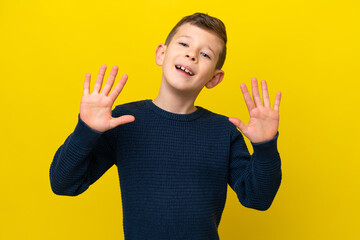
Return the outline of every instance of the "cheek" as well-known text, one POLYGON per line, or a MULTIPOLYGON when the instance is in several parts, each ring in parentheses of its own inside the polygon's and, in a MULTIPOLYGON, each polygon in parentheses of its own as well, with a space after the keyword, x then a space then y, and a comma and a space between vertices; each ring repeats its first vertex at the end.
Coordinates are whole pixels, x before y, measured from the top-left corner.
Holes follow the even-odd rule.
POLYGON ((162 70, 163 74, 167 75, 170 74, 171 74, 173 66, 169 61, 164 61, 164 62, 162 66, 162 70))
POLYGON ((169 51, 164 57, 164 64, 169 65, 173 63, 174 56, 169 51))
POLYGON ((214 74, 215 70, 215 66, 216 67, 214 64, 210 63, 205 66, 207 67, 204 67, 204 72, 206 72, 206 76, 209 77, 210 77, 214 74))

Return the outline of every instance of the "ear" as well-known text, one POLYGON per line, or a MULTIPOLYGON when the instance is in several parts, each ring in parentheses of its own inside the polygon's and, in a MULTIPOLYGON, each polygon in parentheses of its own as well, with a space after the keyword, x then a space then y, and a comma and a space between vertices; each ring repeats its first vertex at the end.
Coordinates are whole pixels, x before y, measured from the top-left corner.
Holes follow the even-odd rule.
POLYGON ((224 76, 224 71, 222 70, 215 70, 215 72, 211 80, 210 80, 205 84, 206 88, 210 89, 211 88, 215 87, 216 86, 223 80, 224 76))
POLYGON ((158 66, 162 66, 164 59, 166 48, 167 46, 163 44, 159 44, 156 50, 155 57, 156 63, 158 66))

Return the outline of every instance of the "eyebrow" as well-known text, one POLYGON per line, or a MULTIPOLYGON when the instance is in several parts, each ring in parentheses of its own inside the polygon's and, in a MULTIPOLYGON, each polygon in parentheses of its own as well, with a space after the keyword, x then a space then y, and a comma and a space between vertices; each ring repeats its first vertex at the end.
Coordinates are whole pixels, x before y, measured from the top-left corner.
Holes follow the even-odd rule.
MULTIPOLYGON (((209 45, 206 45, 206 46, 215 56, 215 53, 209 45)), ((192 39, 192 37, 187 35, 182 35, 180 36, 179 37, 179 38, 183 37, 192 39)))

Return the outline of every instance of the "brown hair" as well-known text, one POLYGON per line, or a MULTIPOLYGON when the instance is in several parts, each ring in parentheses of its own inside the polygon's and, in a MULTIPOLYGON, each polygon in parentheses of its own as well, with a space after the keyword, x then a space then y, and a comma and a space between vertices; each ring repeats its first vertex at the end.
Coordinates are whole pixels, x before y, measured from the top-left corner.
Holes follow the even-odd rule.
POLYGON ((190 23, 205 30, 208 30, 216 34, 219 38, 223 40, 224 44, 221 52, 220 53, 218 61, 216 67, 216 69, 221 69, 225 61, 226 55, 226 48, 227 38, 225 26, 223 22, 219 19, 208 15, 203 13, 196 13, 191 15, 183 17, 175 26, 171 31, 167 37, 164 45, 168 45, 171 41, 173 37, 176 33, 179 27, 185 24, 186 23, 190 23))

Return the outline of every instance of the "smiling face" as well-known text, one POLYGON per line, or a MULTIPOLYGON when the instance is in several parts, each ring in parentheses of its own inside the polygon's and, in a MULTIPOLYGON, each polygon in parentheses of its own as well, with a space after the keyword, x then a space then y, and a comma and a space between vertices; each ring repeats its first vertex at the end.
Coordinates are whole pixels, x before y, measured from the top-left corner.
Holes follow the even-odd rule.
POLYGON ((200 93, 201 89, 205 86, 209 88, 215 87, 222 80, 224 73, 222 70, 216 69, 217 62, 224 43, 216 34, 198 27, 190 23, 186 23, 180 27, 168 45, 160 44, 156 51, 156 63, 160 66, 162 66, 163 74, 162 83, 169 89, 191 94, 196 96, 200 93))

